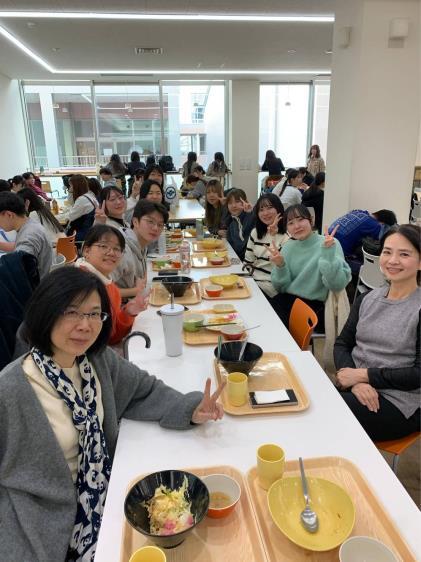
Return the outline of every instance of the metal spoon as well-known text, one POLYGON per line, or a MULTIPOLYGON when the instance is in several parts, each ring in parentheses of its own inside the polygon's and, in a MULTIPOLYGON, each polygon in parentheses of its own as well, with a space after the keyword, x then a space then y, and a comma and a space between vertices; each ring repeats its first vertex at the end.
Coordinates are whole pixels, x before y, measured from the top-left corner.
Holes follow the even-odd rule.
POLYGON ((301 457, 299 457, 299 461, 301 474, 302 485, 303 493, 306 504, 305 508, 300 515, 301 521, 304 527, 307 531, 311 533, 315 533, 318 529, 318 518, 316 513, 310 508, 309 503, 310 500, 309 495, 306 476, 305 475, 303 461, 301 457))

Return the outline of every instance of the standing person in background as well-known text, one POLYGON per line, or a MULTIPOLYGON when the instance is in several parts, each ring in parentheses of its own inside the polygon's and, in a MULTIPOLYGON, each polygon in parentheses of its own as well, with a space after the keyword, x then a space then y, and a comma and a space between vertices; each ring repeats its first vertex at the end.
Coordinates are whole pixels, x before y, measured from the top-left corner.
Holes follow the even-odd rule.
POLYGON ((253 206, 248 202, 246 194, 242 189, 232 188, 226 196, 226 202, 230 218, 228 222, 227 239, 230 244, 240 259, 244 260, 248 239, 251 231, 255 223, 255 216, 253 212, 253 206))
POLYGON ((314 176, 318 173, 325 171, 325 163, 323 159, 320 154, 320 150, 319 145, 315 145, 317 144, 311 146, 308 156, 307 167, 308 172, 314 176))
POLYGON ((315 215, 315 219, 314 224, 320 235, 322 231, 323 208, 324 200, 325 174, 324 172, 319 172, 315 177, 312 185, 306 190, 302 196, 302 204, 308 207, 313 207, 315 215))
POLYGON ((298 186, 301 182, 298 171, 295 169, 288 169, 285 180, 282 184, 280 183, 276 185, 272 192, 274 195, 278 195, 283 205, 285 210, 292 205, 300 204, 302 196, 300 190, 299 192, 298 186))
POLYGON ((43 227, 35 220, 27 216, 24 200, 16 194, 11 192, 2 192, 0 195, 0 228, 7 232, 12 231, 17 231, 15 246, 15 250, 25 252, 32 255, 37 259, 38 271, 41 279, 49 273, 52 262, 52 247, 43 227))
POLYGON ((116 154, 111 155, 109 164, 107 166, 110 170, 114 178, 121 181, 121 188, 125 196, 126 194, 126 178, 125 178, 127 171, 126 165, 122 162, 120 156, 116 154))
POLYGON ((274 298, 278 293, 271 281, 271 272, 274 264, 270 261, 270 254, 269 250, 273 243, 280 253, 280 251, 289 238, 284 229, 283 220, 284 208, 278 196, 268 193, 261 196, 258 200, 255 207, 256 224, 255 228, 251 231, 247 244, 244 262, 245 266, 250 266, 251 272, 254 279, 276 312, 276 299, 274 298))
POLYGON ((51 246, 55 245, 59 237, 65 236, 64 229, 57 220, 56 218, 46 206, 41 198, 37 196, 33 190, 29 188, 24 188, 16 194, 24 201, 26 210, 29 216, 41 225, 44 229, 47 236, 50 241, 51 246))
POLYGON ((31 172, 26 172, 22 174, 23 181, 24 179, 25 186, 30 188, 38 195, 47 201, 51 201, 51 200, 46 193, 42 190, 41 185, 41 184, 38 177, 38 183, 33 173, 31 172))
POLYGON ((278 158, 273 150, 267 150, 264 163, 262 165, 261 170, 262 172, 267 171, 270 176, 277 175, 279 176, 285 169, 282 160, 278 158))
POLYGON ((130 157, 130 162, 126 165, 128 174, 130 175, 128 182, 128 197, 130 197, 134 181, 136 181, 136 173, 141 169, 144 173, 145 167, 144 162, 141 162, 139 152, 133 150, 130 157))
POLYGON ((210 233, 214 235, 218 235, 222 237, 226 237, 227 223, 229 217, 227 208, 225 202, 223 188, 219 180, 213 179, 207 182, 205 198, 205 224, 210 233))
POLYGON ((70 211, 68 216, 69 222, 66 231, 69 235, 76 230, 76 241, 83 241, 86 233, 93 224, 95 217, 95 211, 98 206, 98 202, 94 193, 89 190, 89 183, 85 176, 78 174, 74 174, 69 180, 70 189, 73 198, 74 204, 70 211))
POLYGON ((206 174, 208 176, 218 178, 222 185, 224 185, 225 174, 229 171, 228 167, 225 162, 223 152, 216 152, 214 155, 214 159, 208 167, 206 174))
POLYGON ((183 164, 183 168, 182 175, 183 179, 187 178, 187 176, 193 173, 195 169, 199 164, 197 162, 197 156, 196 152, 189 152, 187 156, 187 161, 183 164))

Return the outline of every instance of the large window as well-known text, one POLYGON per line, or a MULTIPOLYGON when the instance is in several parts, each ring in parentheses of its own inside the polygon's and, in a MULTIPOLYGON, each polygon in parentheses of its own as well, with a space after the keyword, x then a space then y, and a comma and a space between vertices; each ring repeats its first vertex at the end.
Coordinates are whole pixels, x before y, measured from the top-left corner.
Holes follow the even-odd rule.
POLYGON ((260 126, 259 149, 259 160, 261 164, 264 162, 266 150, 270 149, 274 150, 277 156, 281 158, 286 167, 295 167, 305 165, 307 148, 308 122, 309 84, 279 84, 275 85, 260 85, 260 126))
POLYGON ((317 144, 320 146, 321 154, 324 158, 326 157, 327 147, 328 121, 329 111, 330 85, 330 81, 326 79, 324 80, 316 81, 314 87, 314 101, 313 124, 312 144, 317 144))
POLYGON ((200 163, 205 167, 212 161, 214 152, 224 151, 225 127, 224 100, 225 92, 224 83, 189 82, 185 84, 171 81, 162 83, 161 97, 159 84, 73 85, 23 85, 31 138, 33 161, 34 168, 93 167, 106 164, 113 153, 118 153, 125 162, 130 158, 130 153, 134 150, 138 151, 144 161, 151 154, 157 155, 170 154, 177 168, 181 167, 190 151, 196 152, 200 163))

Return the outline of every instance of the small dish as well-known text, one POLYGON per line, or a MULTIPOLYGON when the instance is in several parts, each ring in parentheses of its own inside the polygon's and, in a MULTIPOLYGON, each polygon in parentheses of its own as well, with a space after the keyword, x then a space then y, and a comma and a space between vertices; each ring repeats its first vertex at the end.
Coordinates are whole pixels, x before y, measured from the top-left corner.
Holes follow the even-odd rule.
POLYGON ((233 341, 241 339, 244 333, 244 326, 243 326, 239 324, 227 324, 229 325, 221 326, 221 327, 220 331, 224 338, 225 339, 229 341, 233 341))
POLYGON ((339 552, 339 558, 340 562, 396 562, 398 560, 394 554, 388 547, 378 540, 374 538, 365 536, 353 536, 346 540, 341 546, 339 552))
POLYGON ((241 496, 241 488, 237 481, 228 475, 222 474, 212 474, 202 478, 202 480, 209 492, 209 507, 207 513, 208 516, 212 518, 223 518, 228 516, 233 511, 241 496))
POLYGON ((193 313, 184 316, 183 323, 183 329, 187 332, 195 332, 199 330, 203 324, 205 317, 201 314, 197 313, 193 313))
POLYGON ((220 296, 223 290, 223 286, 216 284, 211 284, 207 286, 206 285, 205 289, 208 296, 212 297, 216 297, 220 296))
POLYGON ((213 313, 217 314, 221 314, 230 313, 236 312, 236 309, 234 305, 228 304, 215 304, 212 308, 213 313))
POLYGON ((210 258, 210 261, 212 265, 222 265, 226 259, 223 257, 214 256, 210 258))

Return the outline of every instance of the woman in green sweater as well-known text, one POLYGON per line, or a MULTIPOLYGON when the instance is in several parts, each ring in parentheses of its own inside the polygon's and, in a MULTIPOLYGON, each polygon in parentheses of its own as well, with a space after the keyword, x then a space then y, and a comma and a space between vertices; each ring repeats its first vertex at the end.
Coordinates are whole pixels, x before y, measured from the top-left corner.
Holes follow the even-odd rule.
POLYGON ((318 316, 318 331, 324 331, 324 304, 327 298, 329 290, 340 291, 345 288, 351 278, 351 270, 345 261, 341 245, 334 239, 335 229, 329 235, 326 229, 324 236, 312 231, 312 219, 307 207, 300 204, 289 207, 284 216, 285 227, 291 239, 285 244, 280 252, 274 245, 270 248, 271 260, 274 264, 271 275, 272 284, 280 293, 277 297, 277 310, 284 324, 288 327, 290 311, 297 296, 309 305, 318 316))

